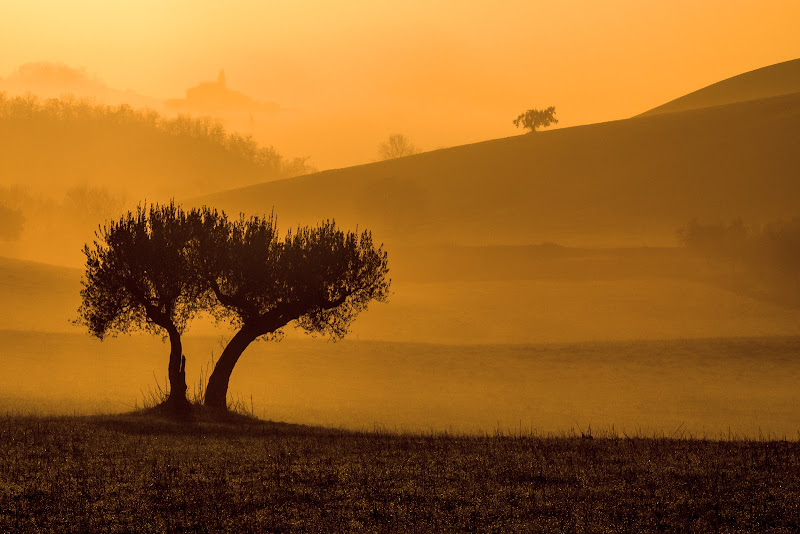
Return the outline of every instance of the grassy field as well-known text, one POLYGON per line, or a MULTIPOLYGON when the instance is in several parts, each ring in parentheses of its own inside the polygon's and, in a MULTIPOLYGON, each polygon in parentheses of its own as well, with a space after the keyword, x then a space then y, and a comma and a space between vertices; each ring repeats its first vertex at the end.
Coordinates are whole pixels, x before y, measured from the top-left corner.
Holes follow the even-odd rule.
POLYGON ((32 532, 39 531, 109 532, 146 531, 333 532, 440 531, 507 532, 560 531, 613 532, 638 531, 793 531, 800 528, 800 443, 782 441, 716 441, 603 437, 469 436, 343 432, 319 428, 254 421, 177 423, 140 415, 59 418, 0 418, 0 531, 32 532))

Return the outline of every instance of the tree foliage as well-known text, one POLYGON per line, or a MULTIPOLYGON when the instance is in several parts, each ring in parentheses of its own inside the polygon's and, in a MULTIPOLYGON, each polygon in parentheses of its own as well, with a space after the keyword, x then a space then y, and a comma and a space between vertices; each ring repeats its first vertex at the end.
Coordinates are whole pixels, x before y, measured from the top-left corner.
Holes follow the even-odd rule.
POLYGON ((84 249, 87 260, 78 320, 97 338, 138 329, 169 335, 171 346, 169 372, 171 391, 181 391, 185 400, 185 379, 180 337, 189 320, 202 309, 238 328, 211 372, 205 397, 207 405, 225 409, 228 382, 236 362, 248 345, 257 338, 281 336, 282 328, 291 323, 309 333, 327 335, 334 339, 344 337, 356 316, 373 300, 386 301, 389 289, 387 252, 373 244, 371 232, 344 232, 332 220, 290 231, 280 240, 274 216, 229 219, 225 213, 206 207, 185 212, 173 203, 165 206, 140 207, 101 229, 93 246, 84 249))
POLYGON ((247 346, 256 338, 281 336, 283 327, 291 323, 311 334, 324 334, 336 339, 344 336, 355 317, 368 306, 370 300, 385 301, 389 288, 387 254, 381 247, 374 247, 370 231, 359 233, 341 231, 332 220, 313 227, 303 227, 291 232, 282 240, 278 238, 274 216, 229 220, 225 214, 207 208, 203 212, 203 228, 199 240, 199 255, 203 270, 202 275, 219 305, 213 307, 216 317, 230 321, 240 329, 223 351, 210 377, 205 397, 207 405, 224 408, 229 378, 238 359, 247 346))
POLYGON ((100 229, 92 246, 85 245, 86 264, 78 322, 86 326, 91 334, 101 339, 107 336, 139 329, 167 336, 170 341, 168 372, 170 387, 169 403, 174 407, 185 407, 188 403, 186 399, 185 364, 180 337, 189 319, 201 308, 203 287, 197 275, 193 251, 194 236, 198 212, 187 214, 173 203, 166 205, 139 206, 135 213, 130 212, 100 229))
POLYGON ((291 275, 289 279, 287 301, 297 304, 298 326, 308 332, 326 334, 334 338, 343 338, 357 314, 366 309, 371 300, 386 301, 389 288, 387 253, 380 247, 375 248, 370 231, 364 231, 360 234, 338 229, 334 221, 325 221, 317 226, 300 228, 294 234, 290 233, 285 240, 283 267, 291 275))
POLYGON ((530 109, 519 115, 512 123, 517 127, 523 126, 522 127, 534 132, 539 128, 545 128, 553 124, 557 124, 559 121, 555 117, 555 106, 551 106, 543 110, 535 109, 530 109))
POLYGON ((199 307, 200 287, 193 263, 191 248, 194 233, 190 219, 195 218, 196 214, 188 215, 174 204, 139 206, 134 213, 129 212, 116 221, 112 221, 100 229, 92 246, 85 245, 86 269, 81 292, 82 303, 79 309, 80 322, 86 325, 91 333, 101 339, 107 336, 139 329, 160 333, 162 328, 175 328, 181 332, 199 307))
POLYGON ((218 319, 228 320, 239 326, 264 324, 263 335, 275 332, 271 327, 275 321, 285 324, 297 318, 298 326, 309 332, 327 334, 336 339, 344 336, 354 317, 366 308, 370 300, 385 301, 389 288, 387 254, 381 247, 375 247, 369 230, 360 234, 339 229, 334 221, 326 221, 312 227, 301 227, 279 240, 274 216, 230 219, 223 213, 206 207, 203 211, 202 231, 198 233, 198 255, 203 278, 220 306, 211 306, 218 319))

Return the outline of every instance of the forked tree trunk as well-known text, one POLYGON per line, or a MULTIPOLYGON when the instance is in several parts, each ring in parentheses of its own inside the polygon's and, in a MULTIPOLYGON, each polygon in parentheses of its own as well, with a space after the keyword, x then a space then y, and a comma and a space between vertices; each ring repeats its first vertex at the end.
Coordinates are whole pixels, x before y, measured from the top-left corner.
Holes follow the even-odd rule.
POLYGON ((170 387, 170 391, 165 404, 171 409, 178 411, 186 409, 190 406, 186 395, 187 391, 185 368, 185 358, 182 353, 182 346, 179 332, 174 326, 170 325, 167 329, 170 342, 170 355, 168 369, 168 375, 170 387))
POLYGON ((216 409, 227 410, 227 393, 231 374, 240 356, 250 343, 260 335, 256 330, 245 326, 237 332, 224 349, 209 378, 204 399, 205 406, 216 409))

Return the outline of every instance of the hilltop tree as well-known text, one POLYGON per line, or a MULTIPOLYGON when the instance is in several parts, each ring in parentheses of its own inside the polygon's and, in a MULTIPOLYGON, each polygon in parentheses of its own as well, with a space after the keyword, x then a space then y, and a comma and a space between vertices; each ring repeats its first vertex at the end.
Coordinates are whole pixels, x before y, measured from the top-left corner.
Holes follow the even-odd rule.
POLYGON ((291 323, 310 333, 328 334, 335 339, 343 337, 357 314, 366 309, 370 300, 385 301, 388 295, 389 284, 386 252, 373 245, 371 233, 366 231, 360 234, 339 230, 334 221, 327 221, 315 227, 303 227, 279 241, 274 216, 230 221, 225 214, 205 208, 198 244, 202 275, 219 304, 213 310, 218 319, 229 320, 239 328, 223 351, 210 376, 205 395, 206 406, 225 410, 230 377, 239 357, 256 338, 281 336, 281 328, 291 323))
POLYGON ((181 335, 188 321, 200 307, 203 301, 192 250, 199 212, 193 211, 188 215, 172 203, 165 205, 138 206, 135 213, 129 212, 117 221, 112 221, 98 231, 93 246, 85 245, 86 269, 81 292, 82 301, 77 322, 86 326, 91 334, 101 339, 134 330, 143 330, 168 337, 170 344, 168 371, 170 390, 166 403, 168 408, 179 411, 189 407, 186 395, 185 358, 182 353, 181 335))
POLYGON ((388 140, 380 144, 379 149, 379 154, 382 160, 388 160, 413 155, 419 153, 420 151, 417 147, 412 144, 407 136, 400 134, 394 134, 389 137, 388 140))
POLYGON ((512 123, 519 128, 521 126, 530 130, 531 133, 535 132, 538 128, 546 128, 552 124, 556 124, 559 122, 555 117, 555 106, 551 106, 543 110, 535 109, 530 109, 518 116, 512 123))

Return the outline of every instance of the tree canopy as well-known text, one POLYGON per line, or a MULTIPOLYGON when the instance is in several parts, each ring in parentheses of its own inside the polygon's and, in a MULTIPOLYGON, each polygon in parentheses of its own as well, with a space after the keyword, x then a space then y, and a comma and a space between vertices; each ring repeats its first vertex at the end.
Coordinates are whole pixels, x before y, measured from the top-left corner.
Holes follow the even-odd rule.
POLYGON ((513 122, 514 125, 518 127, 522 126, 534 133, 538 128, 546 128, 552 124, 556 124, 559 122, 555 117, 555 106, 551 106, 543 110, 535 109, 537 108, 530 109, 519 115, 513 122))
POLYGON ((238 329, 215 364, 206 389, 205 404, 225 409, 229 378, 239 357, 255 338, 281 336, 281 329, 291 323, 311 334, 323 334, 335 339, 345 336, 353 320, 373 300, 386 301, 389 289, 387 254, 381 246, 375 247, 370 231, 356 232, 340 230, 332 220, 290 231, 279 240, 275 216, 228 219, 225 213, 206 207, 185 212, 173 203, 165 206, 142 206, 100 229, 92 247, 85 245, 86 267, 78 320, 97 338, 138 329, 169 335, 171 346, 169 368, 171 402, 186 405, 185 359, 181 353, 181 335, 191 317, 203 309, 238 329))
POLYGON ((85 245, 86 266, 78 321, 86 326, 91 334, 101 339, 107 336, 139 329, 169 336, 171 347, 168 370, 170 382, 170 402, 176 405, 186 404, 185 362, 181 350, 180 336, 191 317, 200 309, 202 289, 193 257, 194 228, 198 217, 198 212, 186 213, 174 204, 139 206, 135 213, 129 212, 117 221, 112 221, 98 231, 93 246, 85 245))
POLYGON ((229 320, 240 328, 223 351, 210 377, 205 396, 205 404, 224 409, 229 378, 238 359, 246 347, 258 337, 280 335, 282 328, 291 323, 311 334, 326 334, 335 339, 343 337, 354 319, 372 300, 385 301, 389 290, 387 255, 381 247, 374 247, 370 231, 359 233, 339 230, 334 221, 325 221, 314 227, 303 227, 288 233, 284 240, 278 239, 274 215, 229 221, 225 214, 209 209, 203 209, 203 228, 199 240, 199 255, 203 268, 202 276, 207 282, 217 302, 214 311, 218 318, 229 320))

